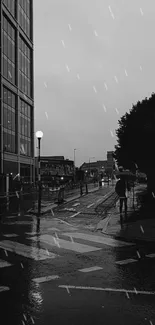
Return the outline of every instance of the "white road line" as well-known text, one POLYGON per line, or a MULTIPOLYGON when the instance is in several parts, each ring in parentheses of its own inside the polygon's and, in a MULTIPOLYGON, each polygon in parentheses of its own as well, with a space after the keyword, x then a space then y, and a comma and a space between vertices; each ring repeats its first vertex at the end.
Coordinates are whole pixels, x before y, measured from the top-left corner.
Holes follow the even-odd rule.
POLYGON ((155 257, 155 254, 153 253, 145 255, 146 257, 153 258, 155 257))
POLYGON ((107 288, 91 287, 80 286, 64 285, 60 285, 57 287, 62 288, 74 289, 83 290, 88 290, 99 291, 116 292, 125 293, 126 295, 126 292, 135 294, 139 294, 148 295, 155 295, 155 292, 151 291, 153 292, 147 291, 138 291, 137 289, 136 293, 135 292, 134 290, 119 289, 115 288, 107 288))
POLYGON ((72 218, 80 214, 82 212, 77 212, 77 213, 69 217, 72 218))
POLYGON ((14 237, 18 237, 20 235, 14 234, 3 234, 4 237, 11 238, 12 237, 13 238, 14 237))
POLYGON ((101 201, 102 200, 104 199, 102 198, 100 199, 99 199, 95 202, 97 203, 101 201))
POLYGON ((58 279, 60 277, 57 275, 52 275, 50 276, 46 276, 38 278, 35 278, 31 281, 38 283, 42 283, 52 280, 58 279))
POLYGON ((96 204, 94 203, 91 204, 86 207, 89 208, 93 206, 94 205, 96 204))
POLYGON ((38 261, 40 260, 44 260, 50 258, 54 258, 59 255, 57 255, 53 253, 49 253, 49 256, 46 251, 47 250, 37 248, 30 246, 25 245, 17 242, 14 242, 5 240, 0 242, 0 248, 5 249, 16 254, 38 261))
POLYGON ((84 233, 63 233, 63 235, 67 236, 71 236, 75 238, 86 240, 93 242, 94 242, 98 243, 103 244, 114 247, 119 247, 135 245, 136 244, 124 242, 122 241, 116 240, 112 238, 102 236, 97 236, 84 233))
MULTIPOLYGON (((84 253, 94 251, 101 250, 101 248, 94 247, 78 243, 64 240, 65 239, 56 239, 54 236, 50 235, 43 235, 39 237, 39 241, 40 241, 52 246, 59 246, 57 247, 61 248, 74 251, 80 253, 84 253)), ((30 239, 37 241, 38 239, 34 237, 33 237, 30 239)), ((71 233, 69 237, 73 235, 71 233)))
POLYGON ((0 287, 0 292, 7 291, 11 290, 10 289, 9 287, 1 286, 0 287))
POLYGON ((130 264, 128 263, 138 262, 138 260, 132 259, 127 259, 125 260, 117 261, 114 263, 121 265, 130 264))
POLYGON ((7 261, 1 260, 0 261, 0 268, 7 267, 11 266, 13 264, 8 263, 7 261))
POLYGON ((103 269, 102 267, 95 266, 93 267, 81 269, 78 271, 86 273, 87 272, 95 271, 103 269))
POLYGON ((72 207, 75 207, 79 205, 80 205, 80 203, 76 203, 72 205, 74 206, 72 207))

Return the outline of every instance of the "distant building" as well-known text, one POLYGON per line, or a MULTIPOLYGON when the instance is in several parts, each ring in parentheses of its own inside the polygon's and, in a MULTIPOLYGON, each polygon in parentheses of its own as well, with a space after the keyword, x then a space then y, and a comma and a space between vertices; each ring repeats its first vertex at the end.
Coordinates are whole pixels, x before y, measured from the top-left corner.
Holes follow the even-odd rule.
POLYGON ((0 84, 0 173, 4 174, 11 173, 15 175, 19 173, 22 176, 27 176, 31 180, 33 180, 34 173, 34 97, 33 74, 33 0, 1 0, 0 3, 0 84))
POLYGON ((101 161, 103 160, 94 162, 87 163, 83 163, 80 168, 84 171, 87 172, 93 176, 97 172, 98 174, 103 173, 104 173, 106 168, 107 168, 107 161, 105 160, 101 161))
MULTIPOLYGON (((65 177, 72 178, 74 173, 74 161, 67 159, 64 158, 64 156, 41 156, 41 175, 52 176, 65 177)), ((37 157, 35 158, 36 174, 37 174, 38 163, 38 159, 37 157)))

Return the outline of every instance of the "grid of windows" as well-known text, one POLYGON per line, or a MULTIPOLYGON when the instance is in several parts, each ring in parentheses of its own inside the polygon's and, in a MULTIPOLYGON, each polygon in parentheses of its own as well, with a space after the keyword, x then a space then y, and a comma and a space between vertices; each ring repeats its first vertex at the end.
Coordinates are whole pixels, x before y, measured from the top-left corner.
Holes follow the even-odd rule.
POLYGON ((4 77, 5 77, 14 84, 15 84, 15 30, 12 26, 3 15, 3 31, 2 29, 3 35, 3 73, 4 77))
POLYGON ((3 2, 12 15, 15 17, 16 13, 15 6, 16 8, 16 0, 3 0, 3 2))
POLYGON ((31 38, 30 21, 30 13, 31 15, 30 8, 31 10, 30 5, 30 0, 19 0, 19 24, 20 26, 29 38, 31 38))
POLYGON ((20 90, 30 97, 31 97, 31 88, 32 83, 31 64, 31 49, 26 45, 25 41, 21 38, 19 40, 19 86, 20 90))
POLYGON ((26 103, 22 100, 20 100, 20 154, 24 155, 31 156, 31 106, 26 103))
POLYGON ((15 147, 16 140, 16 136, 15 132, 16 128, 16 119, 15 100, 15 95, 10 91, 6 89, 8 88, 3 87, 3 137, 4 151, 8 151, 14 153, 16 152, 16 145, 15 147))

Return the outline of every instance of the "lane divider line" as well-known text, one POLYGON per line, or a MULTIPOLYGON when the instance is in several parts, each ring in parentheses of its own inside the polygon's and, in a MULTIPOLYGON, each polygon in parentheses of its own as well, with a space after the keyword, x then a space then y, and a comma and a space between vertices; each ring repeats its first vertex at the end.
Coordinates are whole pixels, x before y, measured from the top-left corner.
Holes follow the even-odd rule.
POLYGON ((137 262, 139 261, 131 258, 128 259, 114 262, 117 264, 122 265, 123 265, 131 263, 137 262))
POLYGON ((57 275, 53 275, 49 276, 46 276, 38 278, 36 278, 32 279, 33 282, 38 283, 42 283, 52 280, 58 279, 60 277, 57 275))
POLYGON ((123 289, 111 288, 107 288, 91 287, 80 286, 64 285, 60 285, 57 287, 62 288, 63 288, 82 290, 88 290, 97 291, 114 292, 118 292, 127 294, 126 293, 126 292, 134 294, 152 295, 155 295, 155 292, 151 291, 142 291, 136 290, 136 293, 135 290, 123 289))
POLYGON ((86 273, 87 272, 95 271, 103 269, 102 267, 94 266, 92 267, 81 269, 78 271, 86 273))

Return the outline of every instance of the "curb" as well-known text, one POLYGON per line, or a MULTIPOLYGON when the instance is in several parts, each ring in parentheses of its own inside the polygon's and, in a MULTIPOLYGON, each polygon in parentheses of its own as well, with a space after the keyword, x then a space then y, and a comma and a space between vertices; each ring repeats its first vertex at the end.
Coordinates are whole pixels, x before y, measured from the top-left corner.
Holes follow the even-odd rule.
POLYGON ((155 239, 154 241, 152 240, 147 240, 136 238, 131 238, 131 239, 121 236, 117 236, 110 234, 105 233, 107 232, 103 232, 101 231, 102 234, 108 236, 106 237, 110 237, 117 240, 122 240, 124 241, 133 243, 138 244, 138 243, 140 244, 149 243, 147 244, 155 243, 155 239))

